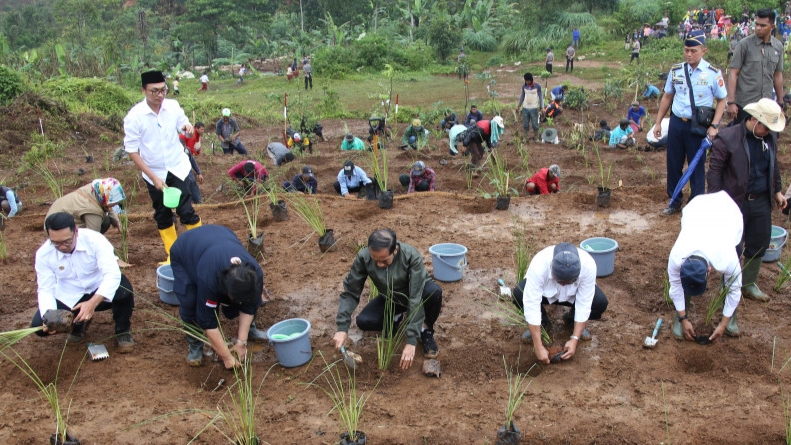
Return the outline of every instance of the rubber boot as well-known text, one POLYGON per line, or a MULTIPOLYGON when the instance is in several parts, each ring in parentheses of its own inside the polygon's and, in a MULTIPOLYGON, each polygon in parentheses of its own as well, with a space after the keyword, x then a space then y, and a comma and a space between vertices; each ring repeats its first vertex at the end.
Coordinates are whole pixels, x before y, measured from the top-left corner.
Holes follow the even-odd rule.
POLYGON ((160 229, 159 232, 162 239, 163 243, 167 256, 167 260, 158 264, 160 265, 165 265, 170 264, 170 250, 173 244, 177 238, 177 234, 175 224, 166 229, 160 229))
MULTIPOLYGON (((544 329, 548 331, 551 327, 551 322, 545 309, 543 305, 541 305, 541 325, 544 329)), ((532 343, 532 334, 528 328, 522 335, 522 341, 532 343)))
POLYGON ((672 329, 672 333, 673 337, 680 341, 684 340, 683 330, 682 325, 677 312, 674 315, 674 319, 672 329))
POLYGON ((196 367, 201 366, 203 355, 203 342, 189 335, 186 335, 189 347, 189 351, 187 357, 187 361, 190 366, 196 367))
POLYGON ((770 298, 759 289, 756 283, 762 263, 760 259, 754 259, 745 264, 742 270, 742 294, 744 298, 761 302, 768 302, 770 298))
POLYGON ((191 230, 202 226, 202 220, 199 220, 197 223, 193 224, 189 224, 185 225, 185 226, 187 230, 191 230))
POLYGON ((267 341, 268 339, 266 331, 257 329, 255 322, 252 322, 249 329, 248 340, 261 341, 267 341))
POLYGON ((729 320, 728 324, 726 325, 725 334, 730 337, 740 337, 740 331, 737 325, 737 308, 729 320))

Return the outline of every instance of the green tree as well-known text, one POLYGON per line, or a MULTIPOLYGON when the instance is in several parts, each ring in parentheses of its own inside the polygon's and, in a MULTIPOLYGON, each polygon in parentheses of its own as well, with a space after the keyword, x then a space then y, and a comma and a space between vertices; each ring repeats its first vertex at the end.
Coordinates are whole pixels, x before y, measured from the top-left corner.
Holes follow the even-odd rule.
POLYGON ((435 50, 438 61, 443 62, 451 55, 458 42, 458 36, 451 23, 450 19, 447 15, 443 15, 433 19, 430 25, 428 34, 430 44, 435 50))
POLYGON ((260 26, 270 18, 269 0, 187 0, 187 6, 188 11, 187 18, 194 26, 194 35, 202 44, 209 60, 217 58, 218 50, 218 38, 221 33, 231 36, 238 35, 244 41, 244 34, 237 31, 246 26, 260 26))

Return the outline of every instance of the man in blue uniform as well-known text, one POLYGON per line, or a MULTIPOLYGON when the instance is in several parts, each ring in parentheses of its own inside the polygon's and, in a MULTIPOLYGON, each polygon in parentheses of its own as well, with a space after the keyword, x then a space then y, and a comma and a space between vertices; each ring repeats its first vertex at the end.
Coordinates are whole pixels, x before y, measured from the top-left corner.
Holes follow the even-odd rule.
MULTIPOLYGON (((711 125, 708 129, 708 135, 712 140, 716 135, 726 104, 725 98, 727 94, 724 81, 720 70, 710 65, 703 57, 707 51, 704 31, 695 30, 686 38, 684 51, 685 63, 675 64, 668 75, 653 132, 657 140, 662 136, 661 123, 668 110, 672 111, 668 130, 667 151, 667 193, 670 198, 682 175, 684 164, 692 160, 700 146, 704 137, 694 135, 690 132, 692 112, 690 101, 690 87, 694 96, 695 107, 712 107, 715 97, 718 101, 711 125)), ((699 162, 691 177, 691 199, 705 192, 705 162, 699 162)), ((683 192, 661 213, 667 217, 680 211, 683 192)))
MULTIPOLYGON (((263 272, 259 264, 246 250, 234 233, 226 227, 214 225, 206 225, 184 233, 176 240, 171 249, 171 263, 174 280, 174 291, 180 303, 179 313, 182 321, 195 326, 198 331, 203 330, 210 344, 227 369, 239 366, 240 362, 230 351, 220 330, 218 309, 222 306, 223 314, 230 319, 239 317, 238 332, 233 348, 238 357, 245 358, 247 341, 256 312, 262 304, 263 272)), ((189 346, 187 361, 190 366, 200 366, 203 354, 203 342, 187 334, 189 346)))

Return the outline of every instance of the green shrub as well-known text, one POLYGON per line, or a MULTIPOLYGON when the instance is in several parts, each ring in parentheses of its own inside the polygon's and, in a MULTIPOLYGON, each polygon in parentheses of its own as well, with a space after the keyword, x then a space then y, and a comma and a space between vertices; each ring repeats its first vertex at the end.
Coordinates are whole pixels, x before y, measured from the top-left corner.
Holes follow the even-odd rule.
POLYGON ((23 81, 20 75, 15 71, 3 65, 0 65, 0 105, 6 105, 24 91, 23 81))
POLYGON ((486 66, 489 67, 498 66, 505 63, 505 61, 503 57, 499 55, 496 55, 492 57, 486 62, 486 66))
POLYGON ((583 106, 587 106, 588 100, 588 93, 582 88, 578 87, 574 87, 569 89, 565 96, 565 103, 567 108, 574 109, 578 109, 583 106))
POLYGON ((107 116, 118 114, 124 115, 130 109, 134 102, 122 88, 114 84, 101 79, 68 77, 49 80, 41 86, 44 94, 64 102, 72 112, 81 113, 90 112, 107 116))
POLYGON ((352 52, 350 46, 338 46, 327 47, 327 46, 322 47, 315 52, 313 59, 313 64, 318 74, 327 75, 331 75, 335 78, 341 78, 350 73, 355 69, 352 52))

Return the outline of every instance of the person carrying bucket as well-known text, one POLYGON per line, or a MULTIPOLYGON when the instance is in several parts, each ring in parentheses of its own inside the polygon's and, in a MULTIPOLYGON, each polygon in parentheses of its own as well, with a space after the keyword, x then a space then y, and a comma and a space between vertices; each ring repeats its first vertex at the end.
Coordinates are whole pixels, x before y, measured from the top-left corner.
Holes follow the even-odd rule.
POLYGON ((388 228, 373 231, 368 239, 368 246, 359 251, 343 284, 344 290, 340 295, 336 319, 337 331, 333 338, 334 348, 339 351, 346 341, 352 314, 358 305, 366 281, 369 277, 381 293, 366 305, 356 318, 357 326, 364 331, 383 331, 385 322, 393 323, 391 332, 397 332, 400 324, 406 320, 406 344, 401 355, 400 368, 406 370, 414 363, 416 345, 419 338, 422 345, 424 357, 430 359, 437 358, 438 348, 434 338, 434 325, 440 313, 442 304, 442 289, 430 277, 425 268, 421 254, 413 247, 397 240, 396 233, 388 228), (385 304, 389 298, 395 300, 394 320, 385 320, 385 304))
MULTIPOLYGON (((245 360, 248 338, 266 340, 266 334, 255 327, 254 318, 258 309, 263 303, 263 271, 254 257, 249 254, 234 233, 226 227, 215 225, 207 225, 185 233, 176 240, 171 249, 171 264, 174 283, 173 290, 179 301, 179 314, 182 321, 203 331, 211 346, 222 361, 227 370, 241 365, 238 358, 245 360), (239 318, 237 337, 233 346, 234 356, 227 346, 219 325, 219 307, 227 319, 239 318)), ((190 366, 200 366, 203 358, 203 342, 187 334, 189 349, 187 361, 190 366)))
POLYGON ((773 202, 779 210, 788 206, 783 194, 780 170, 777 160, 777 135, 784 130, 786 121, 783 111, 775 101, 764 98, 743 107, 749 117, 741 123, 723 129, 713 141, 707 180, 709 193, 725 190, 741 210, 744 226, 743 236, 737 246, 737 254, 744 254, 745 262, 742 274, 742 294, 745 298, 768 303, 769 298, 756 284, 762 263, 761 259, 771 240, 771 218, 773 202))
MULTIPOLYGON (((708 339, 713 342, 724 334, 733 337, 739 336, 740 332, 736 322, 736 309, 739 303, 742 280, 742 273, 738 255, 735 247, 742 240, 743 224, 741 211, 725 191, 721 191, 711 194, 701 195, 692 200, 682 211, 681 230, 669 256, 667 270, 670 288, 669 295, 673 302, 676 311, 671 334, 678 340, 695 340, 696 336, 693 326, 689 319, 690 298, 704 293, 707 286, 709 272, 713 269, 723 274, 723 283, 727 283, 729 290, 724 303, 722 320, 708 339)), ((760 257, 753 260, 760 265, 760 257)))
POLYGON ((141 171, 154 207, 154 216, 168 259, 160 264, 169 264, 170 249, 177 238, 177 234, 173 219, 173 209, 188 230, 201 226, 201 220, 192 206, 190 189, 188 179, 192 167, 178 137, 180 131, 191 137, 194 130, 183 110, 176 100, 165 98, 167 91, 164 75, 159 71, 148 71, 141 74, 142 91, 146 98, 132 107, 124 119, 124 147, 130 158, 141 171), (165 192, 168 188, 180 190, 180 194, 172 208, 166 205, 165 192))
POLYGON ((523 340, 533 342, 537 361, 547 364, 551 363, 548 351, 542 342, 540 333, 541 327, 548 328, 551 324, 544 305, 556 304, 572 308, 563 317, 566 324, 573 325, 573 333, 565 345, 562 360, 571 359, 575 354, 579 341, 591 341, 591 335, 586 327, 588 320, 599 320, 609 304, 604 292, 596 285, 596 263, 589 253, 567 242, 563 242, 553 246, 546 247, 536 254, 530 263, 524 279, 520 281, 513 291, 513 302, 523 313, 530 328, 523 333, 523 340))

